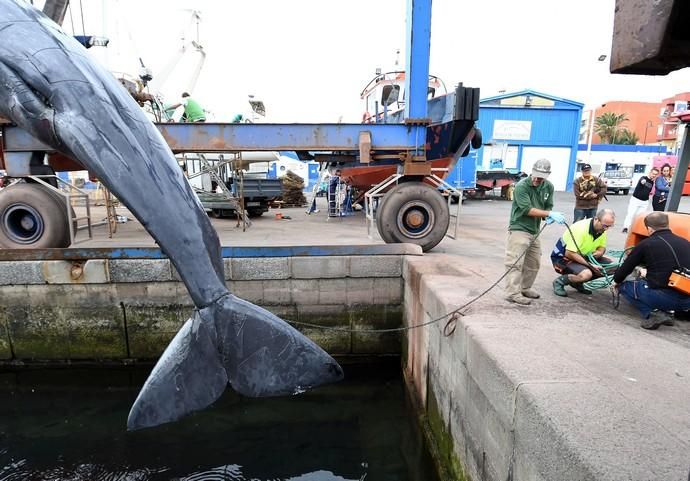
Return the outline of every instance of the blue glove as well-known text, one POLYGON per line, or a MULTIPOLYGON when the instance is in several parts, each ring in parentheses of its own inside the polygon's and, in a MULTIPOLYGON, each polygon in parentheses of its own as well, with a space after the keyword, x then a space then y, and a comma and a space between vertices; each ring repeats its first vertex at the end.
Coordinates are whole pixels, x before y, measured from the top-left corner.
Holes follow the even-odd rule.
POLYGON ((545 219, 545 223, 548 225, 552 224, 553 222, 554 224, 554 220, 550 217, 548 217, 545 219))
POLYGON ((560 224, 564 224, 565 223, 565 219, 564 214, 561 213, 556 211, 551 211, 547 217, 547 224, 550 224, 549 219, 553 222, 560 224))

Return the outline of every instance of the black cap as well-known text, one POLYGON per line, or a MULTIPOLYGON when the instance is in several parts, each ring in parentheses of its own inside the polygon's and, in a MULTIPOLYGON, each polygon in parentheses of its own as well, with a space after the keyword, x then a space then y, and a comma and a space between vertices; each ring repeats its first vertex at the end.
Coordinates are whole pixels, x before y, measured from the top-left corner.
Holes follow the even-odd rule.
POLYGON ((591 165, 587 163, 583 163, 582 165, 581 163, 581 171, 589 170, 593 170, 592 169, 591 165))

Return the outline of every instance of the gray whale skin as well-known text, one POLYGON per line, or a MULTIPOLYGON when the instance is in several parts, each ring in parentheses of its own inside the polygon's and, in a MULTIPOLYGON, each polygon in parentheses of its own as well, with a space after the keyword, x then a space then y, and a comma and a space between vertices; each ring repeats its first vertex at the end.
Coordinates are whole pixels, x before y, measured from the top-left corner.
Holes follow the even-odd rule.
POLYGON ((327 353, 280 318, 261 308, 233 296, 225 286, 219 238, 161 134, 112 74, 92 60, 80 44, 27 2, 0 0, 0 114, 56 150, 77 160, 97 176, 130 210, 153 237, 175 266, 196 307, 191 318, 187 320, 158 361, 129 412, 127 428, 133 430, 173 421, 193 411, 207 407, 223 393, 227 385, 245 396, 273 396, 294 394, 308 388, 342 379, 342 369, 327 353))

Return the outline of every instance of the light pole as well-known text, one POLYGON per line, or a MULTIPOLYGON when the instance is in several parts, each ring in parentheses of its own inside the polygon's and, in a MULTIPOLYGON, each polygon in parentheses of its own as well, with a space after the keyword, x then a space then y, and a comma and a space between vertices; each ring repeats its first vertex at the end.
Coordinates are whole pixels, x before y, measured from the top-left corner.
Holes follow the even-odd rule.
POLYGON ((595 108, 592 108, 590 111, 589 121, 588 144, 587 150, 588 154, 588 158, 587 162, 591 164, 591 149, 593 132, 595 108))
MULTIPOLYGON (((591 157, 592 153, 591 149, 593 133, 596 107, 590 110, 589 129, 588 138, 587 157, 587 161, 591 166, 591 157)), ((598 62, 604 62, 608 56, 606 54, 601 54, 597 59, 598 62)), ((602 106, 606 104, 600 105, 602 106)))
POLYGON ((647 134, 648 128, 652 126, 653 124, 654 123, 650 120, 648 120, 646 124, 644 136, 643 145, 646 145, 647 134))

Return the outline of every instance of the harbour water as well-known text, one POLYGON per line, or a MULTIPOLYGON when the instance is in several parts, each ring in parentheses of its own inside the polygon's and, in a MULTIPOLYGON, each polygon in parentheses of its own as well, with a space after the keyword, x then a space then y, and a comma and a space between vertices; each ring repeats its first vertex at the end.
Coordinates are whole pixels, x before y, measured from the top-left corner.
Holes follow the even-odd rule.
POLYGON ((263 399, 243 398, 229 389, 213 406, 175 423, 135 432, 127 432, 125 428, 128 411, 149 370, 140 368, 81 368, 16 370, 0 372, 0 480, 40 480, 63 481, 101 480, 251 480, 256 481, 437 480, 431 459, 423 444, 414 413, 407 402, 398 361, 345 367, 345 382, 290 397, 263 399))

